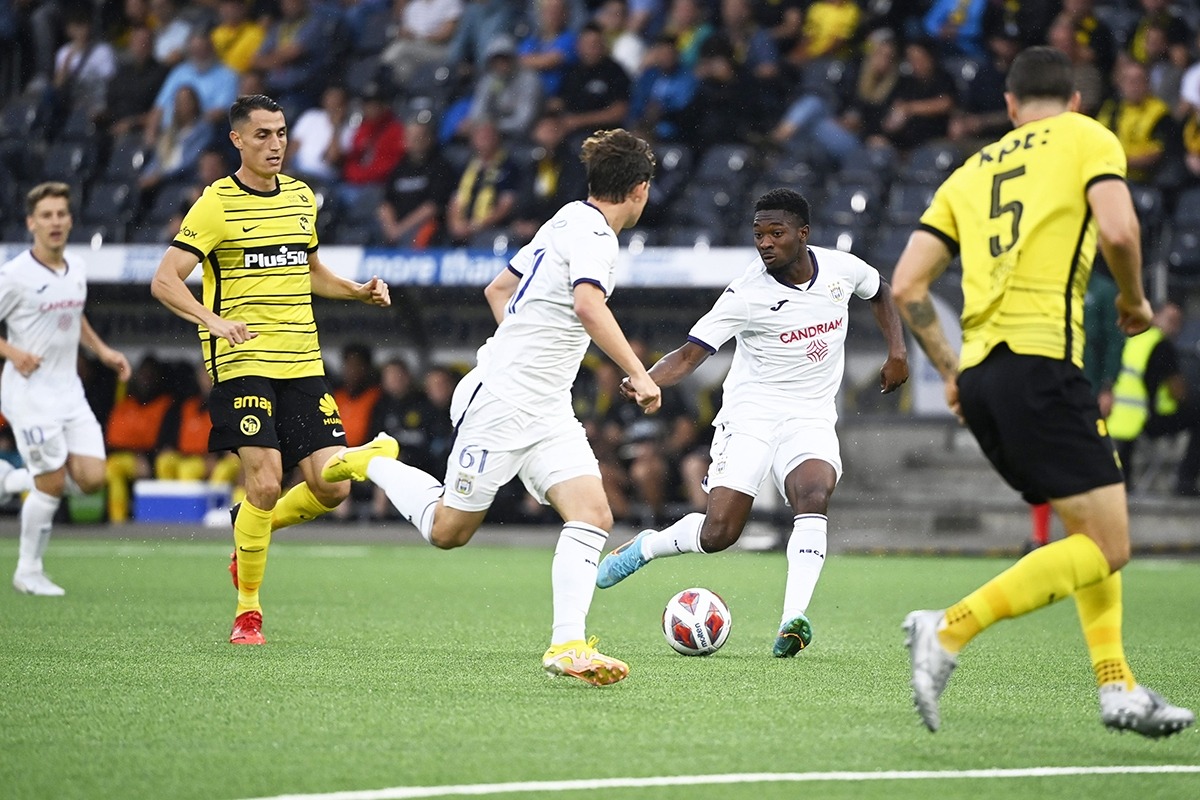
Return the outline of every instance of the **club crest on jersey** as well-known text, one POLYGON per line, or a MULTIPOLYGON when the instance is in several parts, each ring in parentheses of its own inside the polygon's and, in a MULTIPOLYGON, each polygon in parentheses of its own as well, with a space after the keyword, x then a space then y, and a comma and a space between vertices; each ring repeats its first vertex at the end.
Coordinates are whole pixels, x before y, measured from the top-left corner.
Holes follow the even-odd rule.
POLYGON ((241 419, 239 427, 242 433, 247 436, 252 436, 258 433, 261 428, 261 423, 257 416, 247 415, 241 419))
POLYGON ((465 473, 459 473, 454 485, 456 493, 463 496, 468 496, 473 492, 474 484, 474 477, 465 473))
POLYGON ((834 281, 829 284, 829 293, 832 300, 837 303, 842 302, 845 298, 845 289, 841 281, 834 281))
POLYGON ((298 220, 299 227, 306 233, 310 231, 310 219, 306 216, 300 216, 298 220))
POLYGON ((308 264, 308 251, 302 247, 294 245, 285 244, 258 248, 248 248, 244 250, 244 266, 248 268, 265 268, 306 265, 308 264))

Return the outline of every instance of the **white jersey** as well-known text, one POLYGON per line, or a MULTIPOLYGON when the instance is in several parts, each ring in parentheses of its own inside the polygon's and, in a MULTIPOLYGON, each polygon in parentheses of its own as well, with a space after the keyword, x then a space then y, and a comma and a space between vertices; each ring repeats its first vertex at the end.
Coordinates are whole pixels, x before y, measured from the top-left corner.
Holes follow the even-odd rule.
POLYGON ((581 200, 564 205, 513 258, 509 267, 521 280, 508 303, 504 317, 495 334, 478 350, 478 365, 482 385, 497 397, 521 409, 535 413, 566 410, 570 414, 571 389, 591 340, 574 310, 574 288, 581 283, 595 284, 609 298, 614 288, 614 272, 618 250, 617 236, 599 209, 581 200))
POLYGON ((4 365, 0 386, 6 407, 22 397, 40 398, 40 402, 66 403, 83 399, 83 389, 78 374, 77 362, 81 332, 81 321, 87 296, 85 265, 80 258, 71 256, 64 270, 55 270, 39 262, 29 249, 0 267, 0 320, 7 324, 7 339, 13 346, 41 357, 41 365, 27 378, 21 375, 10 360, 4 365))
POLYGON ((727 341, 736 335, 736 351, 724 384, 722 406, 713 424, 744 422, 781 422, 787 419, 803 418, 836 421, 836 395, 842 381, 849 297, 853 294, 866 300, 875 297, 881 283, 878 271, 850 253, 809 246, 815 272, 809 283, 797 287, 774 279, 757 256, 742 276, 732 282, 707 314, 695 324, 688 339, 714 353, 727 341))

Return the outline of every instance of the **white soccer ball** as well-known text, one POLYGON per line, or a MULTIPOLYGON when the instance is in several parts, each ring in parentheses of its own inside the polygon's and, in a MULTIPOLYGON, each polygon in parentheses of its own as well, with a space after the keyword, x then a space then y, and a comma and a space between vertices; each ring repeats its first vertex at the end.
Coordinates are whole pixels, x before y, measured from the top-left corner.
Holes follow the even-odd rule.
POLYGON ((663 630, 667 641, 674 650, 683 655, 694 656, 710 655, 718 650, 727 640, 731 625, 731 616, 728 606, 719 595, 708 589, 696 587, 684 590, 675 595, 667 604, 663 616, 663 630))

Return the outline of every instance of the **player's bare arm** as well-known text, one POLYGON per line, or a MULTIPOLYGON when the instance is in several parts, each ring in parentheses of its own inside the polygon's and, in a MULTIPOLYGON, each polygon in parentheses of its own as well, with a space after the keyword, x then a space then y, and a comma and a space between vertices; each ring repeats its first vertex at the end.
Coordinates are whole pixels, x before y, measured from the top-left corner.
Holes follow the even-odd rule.
MULTIPOLYGON (((690 341, 666 355, 652 366, 648 373, 651 379, 660 387, 674 386, 693 372, 711 355, 706 349, 690 341)), ((625 398, 632 400, 634 396, 629 377, 622 379, 619 389, 625 398)))
POLYGON ((1134 335, 1147 329, 1151 323, 1152 310, 1143 288, 1140 226, 1127 184, 1123 181, 1114 179, 1095 182, 1087 190, 1088 203, 1097 221, 1099 236, 1099 246, 1109 266, 1119 291, 1115 302, 1118 313, 1118 325, 1126 335, 1134 335))
POLYGON ((930 359, 944 381, 947 404, 954 413, 961 418, 956 383, 959 362, 957 353, 946 337, 929 294, 929 288, 948 266, 953 254, 939 238, 925 231, 919 230, 913 233, 894 271, 892 291, 899 313, 913 332, 922 349, 930 359))
POLYGON ((317 256, 317 250, 309 254, 309 265, 311 276, 311 285, 313 294, 330 299, 355 300, 372 305, 387 307, 391 304, 388 284, 376 276, 372 277, 370 281, 361 284, 339 276, 332 272, 317 256))
POLYGON ((27 378, 41 366, 42 357, 14 346, 6 339, 0 338, 0 357, 12 363, 17 370, 22 376, 27 378))
POLYGON ((888 345, 888 356, 880 372, 881 393, 891 393, 908 380, 907 350, 900 318, 890 285, 881 278, 879 290, 870 301, 871 308, 877 324, 888 345))
POLYGON ((131 367, 125 355, 106 344, 91 326, 86 316, 81 316, 80 344, 95 354, 102 364, 115 372, 120 381, 128 381, 132 373, 131 367))
POLYGON ((179 317, 203 326, 213 335, 227 340, 232 347, 257 337, 257 333, 249 330, 244 322, 225 320, 197 300, 184 281, 195 268, 199 259, 193 254, 178 247, 169 247, 151 281, 151 295, 179 317))
POLYGON ((634 353, 611 311, 606 304, 603 290, 591 283, 581 283, 574 288, 574 309, 582 325, 592 340, 616 365, 627 373, 637 403, 647 413, 655 413, 661 405, 661 390, 650 377, 645 367, 634 353))
POLYGON ((505 315, 507 306, 520 283, 521 277, 511 269, 505 268, 485 287, 484 294, 498 326, 502 321, 505 315))

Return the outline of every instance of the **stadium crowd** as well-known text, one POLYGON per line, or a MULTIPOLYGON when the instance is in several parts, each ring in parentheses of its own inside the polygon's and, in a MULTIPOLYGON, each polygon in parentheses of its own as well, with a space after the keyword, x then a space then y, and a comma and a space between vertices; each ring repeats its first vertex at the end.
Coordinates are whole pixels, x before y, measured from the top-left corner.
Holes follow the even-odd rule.
POLYGON ((1178 284, 1196 281, 1200 267, 1200 6, 1163 0, 634 0, 202 0, 36 1, 0 9, 4 106, 0 116, 0 222, 6 240, 23 240, 22 187, 55 177, 73 184, 81 211, 74 236, 83 241, 167 242, 196 193, 233 166, 224 113, 236 95, 263 91, 281 100, 291 122, 288 172, 311 182, 321 198, 320 234, 330 243, 404 247, 457 246, 509 249, 527 240, 550 212, 582 191, 576 143, 593 129, 623 125, 653 140, 661 163, 649 212, 636 236, 646 244, 744 244, 745 199, 772 184, 797 187, 816 202, 815 241, 854 251, 887 271, 935 185, 967 154, 1008 127, 1002 95, 1006 67, 1023 46, 1046 43, 1069 53, 1085 109, 1116 132, 1127 151, 1151 260, 1167 262, 1178 284))

